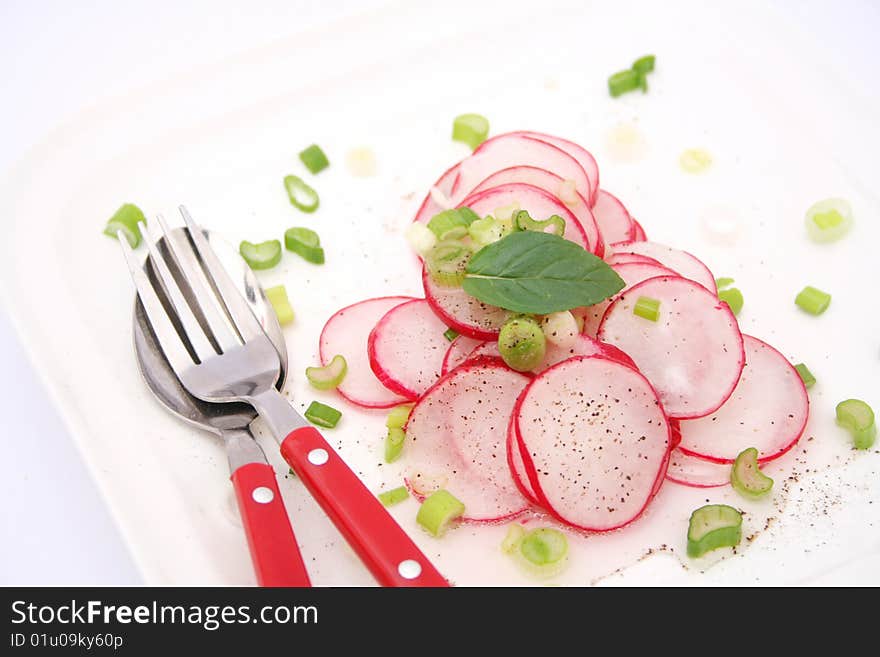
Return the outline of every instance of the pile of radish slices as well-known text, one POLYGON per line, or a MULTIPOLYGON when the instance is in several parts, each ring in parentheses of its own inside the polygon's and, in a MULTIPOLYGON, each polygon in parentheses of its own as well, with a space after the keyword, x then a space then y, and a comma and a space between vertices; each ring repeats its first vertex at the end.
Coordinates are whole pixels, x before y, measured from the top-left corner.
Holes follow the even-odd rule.
POLYGON ((496 345, 499 329, 512 313, 480 302, 457 287, 438 287, 423 270, 424 298, 393 296, 366 300, 339 310, 326 324, 320 339, 320 357, 325 366, 337 353, 347 358, 348 372, 337 391, 352 404, 375 409, 415 402, 407 424, 404 454, 407 486, 419 498, 443 487, 465 504, 465 520, 491 522, 542 509, 566 525, 593 532, 619 528, 639 517, 666 479, 700 488, 728 483, 731 463, 744 448, 757 447, 761 463, 780 457, 800 439, 809 413, 808 397, 799 375, 783 355, 759 339, 742 334, 728 305, 718 299, 714 276, 702 262, 687 252, 652 242, 616 197, 600 188, 597 164, 588 151, 570 141, 534 132, 513 132, 491 138, 438 178, 414 218, 424 224, 444 209, 467 206, 482 217, 514 203, 539 221, 555 214, 566 219, 565 237, 605 260, 626 283, 622 291, 598 305, 573 310, 583 321, 583 328, 549 341, 543 363, 525 374, 506 367, 496 345), (657 322, 632 313, 637 298, 659 299, 662 311, 657 322), (450 342, 443 334, 449 327, 460 335, 450 342))

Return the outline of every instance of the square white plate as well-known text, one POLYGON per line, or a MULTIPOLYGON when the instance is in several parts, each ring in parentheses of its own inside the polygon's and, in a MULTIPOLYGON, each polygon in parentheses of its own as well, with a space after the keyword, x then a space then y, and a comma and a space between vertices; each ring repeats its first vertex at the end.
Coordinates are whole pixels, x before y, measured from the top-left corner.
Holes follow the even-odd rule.
MULTIPOLYGON (((755 537, 736 557, 683 570, 679 561, 688 514, 707 499, 745 505, 728 491, 695 491, 667 485, 645 517, 620 533, 598 539, 572 537, 572 565, 555 583, 784 583, 838 581, 844 571, 864 582, 880 583, 878 450, 855 455, 832 420, 835 401, 859 395, 880 409, 879 321, 872 272, 880 231, 872 163, 880 141, 874 124, 880 103, 829 68, 808 37, 793 30, 782 16, 751 2, 723 8, 695 2, 637 4, 444 2, 404 3, 235 58, 91 110, 51 136, 1 183, 0 211, 12 220, 0 248, 3 295, 38 370, 42 373, 149 584, 237 584, 254 582, 219 443, 173 419, 154 401, 139 377, 131 348, 131 288, 117 244, 101 235, 104 221, 123 201, 172 218, 179 203, 230 242, 279 238, 289 225, 308 225, 321 233, 329 262, 319 269, 286 253, 281 266, 260 276, 265 285, 286 284, 298 318, 286 332, 293 376, 286 389, 300 409, 317 397, 344 409, 344 421, 326 435, 373 490, 400 484, 403 465, 381 466, 382 414, 362 412, 305 386, 302 369, 316 361, 317 336, 325 319, 341 306, 373 295, 420 293, 418 273, 401 236, 431 182, 466 150, 448 139, 453 115, 474 110, 490 117, 494 133, 523 128, 555 133, 584 144, 598 159, 604 187, 618 195, 654 238, 698 253, 718 275, 733 276, 746 297, 742 328, 770 341, 795 362, 806 361, 819 379, 804 443, 822 445, 790 458, 797 477, 779 486, 774 504, 750 510, 745 524, 755 537), (849 237, 834 245, 815 246, 804 237, 803 213, 816 199, 842 195, 853 203, 857 223, 849 237), (286 173, 304 173, 295 153, 315 141, 329 154, 333 166, 313 179, 322 201, 315 215, 302 215, 289 205, 280 181, 286 173), (606 77, 648 50, 659 56, 649 93, 608 98, 606 77), (835 302, 822 318, 809 318, 794 308, 792 297, 805 283, 830 290, 835 302), (379 161, 375 178, 353 178, 345 167, 345 153, 354 146, 370 147, 379 161), (702 176, 687 176, 676 165, 680 151, 697 145, 713 153, 714 167, 702 176), (734 222, 736 238, 725 241, 712 236, 712 218, 734 222), (633 137, 635 156, 624 157, 620 135, 633 137), (639 559, 648 548, 661 553, 639 559)), ((391 510, 440 569, 458 584, 533 584, 499 550, 505 527, 462 526, 438 542, 416 528, 414 500, 391 510)), ((372 580, 302 488, 293 479, 280 482, 315 584, 370 584, 372 580)), ((260 437, 283 480, 287 469, 264 435, 260 437)))

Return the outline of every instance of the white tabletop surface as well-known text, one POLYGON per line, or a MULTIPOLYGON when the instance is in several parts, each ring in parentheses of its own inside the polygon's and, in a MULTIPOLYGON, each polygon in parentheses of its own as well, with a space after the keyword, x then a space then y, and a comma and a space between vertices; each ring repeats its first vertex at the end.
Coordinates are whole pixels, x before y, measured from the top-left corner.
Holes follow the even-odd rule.
MULTIPOLYGON (((260 0, 247 5, 219 0, 189 0, 172 3, 137 2, 129 0, 95 0, 87 4, 45 0, 4 0, 0 5, 0 144, 0 172, 5 171, 51 130, 82 109, 157 80, 296 33, 355 12, 386 4, 383 0, 260 0)), ((142 581, 74 445, 20 345, 6 309, 0 307, 0 361, 3 365, 0 395, 6 427, 0 481, 3 498, 0 549, 0 584, 137 584, 142 581)), ((877 49, 873 39, 880 22, 880 11, 867 0, 834 3, 773 1, 774 5, 786 7, 794 20, 817 35, 817 43, 830 44, 828 65, 849 69, 850 74, 872 84, 877 49)))

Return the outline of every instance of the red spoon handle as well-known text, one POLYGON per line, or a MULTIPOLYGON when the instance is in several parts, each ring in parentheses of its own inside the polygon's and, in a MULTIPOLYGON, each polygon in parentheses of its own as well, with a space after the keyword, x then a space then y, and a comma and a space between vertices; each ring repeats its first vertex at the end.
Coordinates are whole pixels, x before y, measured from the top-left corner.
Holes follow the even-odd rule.
POLYGON ((291 432, 281 444, 282 455, 380 584, 384 586, 405 587, 445 587, 449 585, 382 505, 314 428, 302 427, 291 432))
POLYGON ((264 463, 249 463, 238 468, 231 476, 257 579, 260 586, 273 587, 307 587, 311 586, 288 515, 281 496, 272 467, 264 463))

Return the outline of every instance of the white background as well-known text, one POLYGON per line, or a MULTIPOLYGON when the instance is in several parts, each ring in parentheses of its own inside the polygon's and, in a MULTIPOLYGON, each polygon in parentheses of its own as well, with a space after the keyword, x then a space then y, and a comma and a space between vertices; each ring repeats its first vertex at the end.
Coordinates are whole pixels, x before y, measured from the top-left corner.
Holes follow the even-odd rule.
MULTIPOLYGON (((0 172, 8 168, 51 130, 82 110, 141 86, 296 33, 349 14, 385 4, 382 0, 266 0, 248 3, 196 0, 170 3, 94 0, 88 3, 0 0, 0 172)), ((142 581, 72 442, 20 346, 6 311, 0 308, 0 396, 5 427, 0 472, 2 539, 0 546, 0 584, 134 584, 142 581)), ((867 85, 875 84, 875 62, 866 56, 880 24, 880 14, 868 1, 834 2, 776 2, 772 3, 787 8, 793 21, 801 22, 824 43, 835 43, 828 65, 845 68, 867 85)), ((40 301, 51 305, 51 297, 40 301)))

